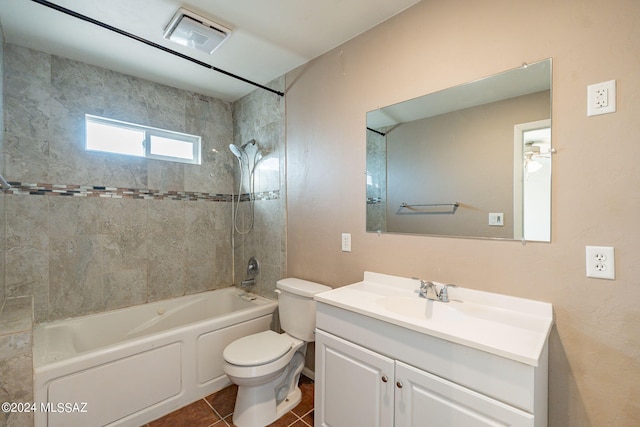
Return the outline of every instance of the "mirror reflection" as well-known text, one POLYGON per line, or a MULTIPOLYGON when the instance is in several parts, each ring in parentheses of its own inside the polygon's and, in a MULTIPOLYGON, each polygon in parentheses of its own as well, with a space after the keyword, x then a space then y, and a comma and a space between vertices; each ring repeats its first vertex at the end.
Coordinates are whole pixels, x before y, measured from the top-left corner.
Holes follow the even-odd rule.
POLYGON ((551 157, 551 59, 546 59, 479 80, 382 108, 367 113, 367 231, 483 238, 550 241, 551 157))

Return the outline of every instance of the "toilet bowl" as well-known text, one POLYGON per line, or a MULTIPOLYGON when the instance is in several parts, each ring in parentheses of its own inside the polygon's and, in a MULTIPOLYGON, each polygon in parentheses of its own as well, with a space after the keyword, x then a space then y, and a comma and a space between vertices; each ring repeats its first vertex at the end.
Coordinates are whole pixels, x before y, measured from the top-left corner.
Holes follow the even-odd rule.
POLYGON ((317 293, 330 290, 328 286, 293 278, 277 281, 279 296, 279 312, 284 333, 280 334, 273 331, 265 331, 238 339, 227 346, 223 352, 224 362, 224 370, 230 380, 239 386, 233 416, 233 423, 239 427, 263 427, 273 422, 295 407, 301 401, 301 393, 298 384, 300 373, 304 367, 307 343, 314 340, 315 318, 315 302, 312 297, 317 293))
POLYGON ((224 349, 225 371, 230 380, 239 387, 234 410, 234 423, 239 427, 254 427, 266 425, 274 421, 294 407, 300 402, 301 394, 296 386, 290 383, 296 382, 304 365, 304 349, 307 344, 284 333, 280 335, 272 331, 265 331, 235 341, 224 349))
POLYGON ((292 337, 285 333, 281 334, 269 330, 248 336, 237 340, 225 348, 223 355, 226 363, 225 372, 234 383, 240 386, 249 385, 258 385, 263 384, 278 376, 287 366, 295 354, 305 343, 292 337))

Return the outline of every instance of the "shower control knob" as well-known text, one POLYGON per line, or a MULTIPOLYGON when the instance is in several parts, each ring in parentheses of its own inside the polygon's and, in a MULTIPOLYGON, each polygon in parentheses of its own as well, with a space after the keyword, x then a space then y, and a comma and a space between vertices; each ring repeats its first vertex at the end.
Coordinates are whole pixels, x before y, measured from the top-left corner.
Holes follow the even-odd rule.
POLYGON ((382 382, 387 383, 388 381, 388 377, 385 375, 383 375, 381 379, 382 379, 382 382))

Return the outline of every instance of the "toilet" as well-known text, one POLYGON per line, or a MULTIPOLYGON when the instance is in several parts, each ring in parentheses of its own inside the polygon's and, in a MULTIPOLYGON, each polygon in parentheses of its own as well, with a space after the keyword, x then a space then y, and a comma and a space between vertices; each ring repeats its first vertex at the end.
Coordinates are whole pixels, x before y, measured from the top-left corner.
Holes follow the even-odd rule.
POLYGON ((332 289, 328 286, 295 278, 288 278, 277 281, 278 307, 281 326, 285 332, 281 334, 269 330, 241 338, 228 345, 223 352, 224 362, 224 371, 232 382, 239 386, 233 416, 233 423, 239 427, 263 427, 273 422, 296 406, 301 401, 301 393, 298 384, 300 373, 304 367, 307 343, 315 341, 315 320, 316 311, 314 295, 332 289))

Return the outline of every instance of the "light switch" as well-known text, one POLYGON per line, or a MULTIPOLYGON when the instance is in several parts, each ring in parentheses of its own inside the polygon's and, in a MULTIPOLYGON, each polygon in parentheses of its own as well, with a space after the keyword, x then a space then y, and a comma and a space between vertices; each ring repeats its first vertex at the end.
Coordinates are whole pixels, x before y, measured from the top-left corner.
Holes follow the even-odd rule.
POLYGON ((341 240, 342 252, 351 252, 351 234, 349 233, 342 233, 341 240))
POLYGON ((504 213, 489 213, 489 225, 492 226, 504 226, 504 213))

